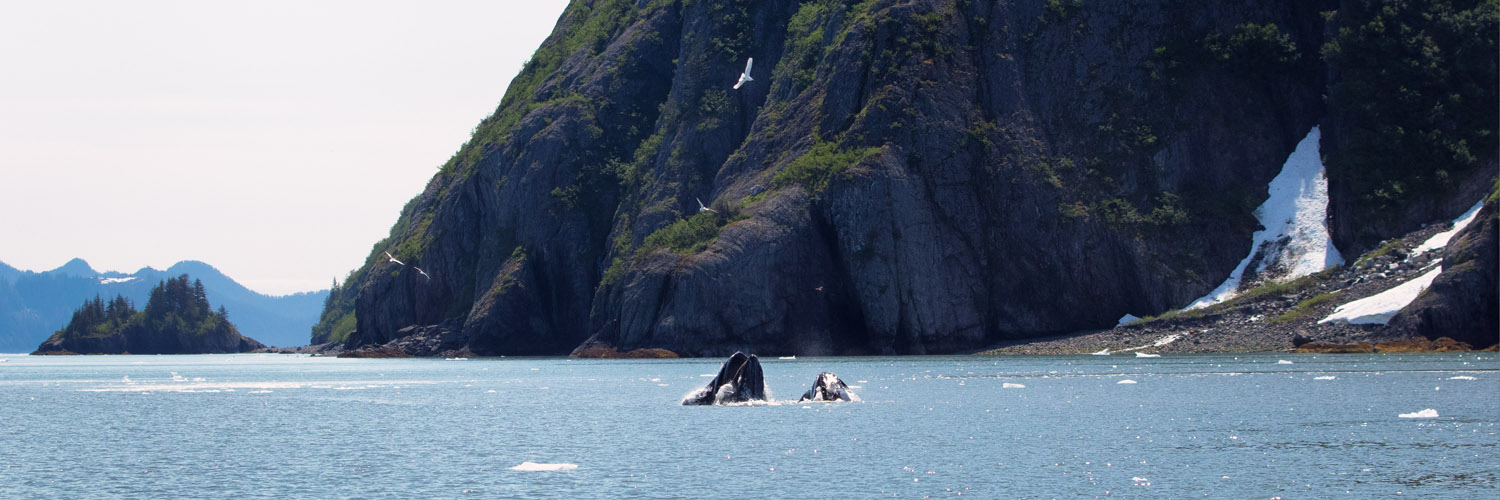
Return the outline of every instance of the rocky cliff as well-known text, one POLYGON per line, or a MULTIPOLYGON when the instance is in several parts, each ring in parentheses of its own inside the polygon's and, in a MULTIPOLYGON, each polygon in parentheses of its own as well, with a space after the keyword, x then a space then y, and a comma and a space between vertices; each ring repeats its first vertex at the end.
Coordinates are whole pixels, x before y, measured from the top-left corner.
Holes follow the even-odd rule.
MULTIPOLYGON (((401 341, 423 352, 465 347, 478 354, 563 354, 578 346, 667 349, 692 355, 721 355, 738 349, 765 354, 928 353, 964 351, 998 341, 1110 326, 1126 312, 1158 312, 1180 307, 1222 282, 1244 255, 1266 185, 1301 138, 1321 122, 1335 130, 1341 154, 1364 147, 1368 116, 1341 108, 1370 107, 1350 78, 1370 78, 1368 51, 1345 27, 1366 25, 1384 13, 1373 2, 1299 1, 1186 3, 1168 0, 1092 3, 1073 1, 600 1, 572 3, 497 109, 411 203, 365 264, 332 297, 312 341, 343 341, 355 348, 401 341), (754 82, 729 88, 752 56, 754 82)), ((1464 143, 1468 154, 1379 173, 1401 182, 1412 169, 1446 170, 1416 197, 1382 197, 1380 209, 1399 214, 1452 202, 1465 180, 1493 178, 1497 148, 1490 105, 1488 134, 1464 143)), ((1494 9, 1442 4, 1480 20, 1451 29, 1475 31, 1494 53, 1494 9)), ((1450 95, 1495 102, 1494 61, 1488 73, 1450 95)), ((1357 198, 1388 184, 1344 184, 1333 195, 1357 198)), ((1346 203, 1344 217, 1371 215, 1370 203, 1346 203)), ((1329 176, 1358 177, 1348 154, 1329 176)), ((1421 130, 1443 132, 1470 122, 1452 119, 1421 130)), ((1403 227, 1404 217, 1382 215, 1390 232, 1403 227)), ((1335 222, 1336 239, 1358 245, 1368 234, 1340 236, 1335 222)), ((1432 64, 1455 65, 1470 59, 1448 58, 1432 64)))

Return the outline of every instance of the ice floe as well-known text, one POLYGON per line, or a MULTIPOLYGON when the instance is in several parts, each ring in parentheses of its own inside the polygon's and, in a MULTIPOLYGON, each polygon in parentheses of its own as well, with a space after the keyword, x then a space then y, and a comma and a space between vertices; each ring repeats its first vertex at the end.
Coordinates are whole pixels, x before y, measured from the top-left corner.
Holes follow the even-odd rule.
POLYGON ((1135 357, 1140 358, 1156 358, 1160 357, 1160 354, 1154 354, 1139 352, 1135 352, 1135 357))
POLYGON ((1314 380, 1336 380, 1337 378, 1336 376, 1328 375, 1324 376, 1320 376, 1314 377, 1314 380))
POLYGON ((1475 377, 1463 375, 1451 377, 1450 376, 1449 380, 1467 380, 1471 381, 1473 380, 1477 380, 1475 377))
POLYGON ((1429 408, 1417 412, 1400 414, 1398 418, 1435 418, 1439 417, 1438 411, 1429 408))
POLYGON ((1002 384, 1002 388, 1010 389, 1013 388, 1025 388, 1026 386, 1022 384, 1007 382, 1002 384))
POLYGON ((524 462, 516 466, 510 468, 509 470, 534 472, 539 471, 564 471, 577 469, 579 465, 568 463, 536 463, 528 461, 524 462))
POLYGON ((1129 379, 1124 379, 1117 382, 1116 381, 1117 386, 1119 384, 1137 384, 1137 381, 1129 379))

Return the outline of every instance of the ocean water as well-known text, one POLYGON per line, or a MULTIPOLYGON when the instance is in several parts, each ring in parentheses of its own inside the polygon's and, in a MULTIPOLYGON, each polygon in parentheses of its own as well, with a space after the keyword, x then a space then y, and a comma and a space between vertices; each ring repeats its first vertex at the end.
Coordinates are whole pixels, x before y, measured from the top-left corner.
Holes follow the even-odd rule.
POLYGON ((678 402, 716 373, 720 360, 587 360, 514 358, 364 360, 266 355, 37 357, 0 354, 0 498, 985 498, 1494 498, 1500 487, 1500 364, 1494 353, 1401 355, 1249 355, 990 357, 970 356, 762 359, 774 403, 686 408, 678 402), (820 371, 834 371, 863 401, 850 403, 795 403, 820 371), (1434 418, 1404 418, 1431 408, 1434 418))

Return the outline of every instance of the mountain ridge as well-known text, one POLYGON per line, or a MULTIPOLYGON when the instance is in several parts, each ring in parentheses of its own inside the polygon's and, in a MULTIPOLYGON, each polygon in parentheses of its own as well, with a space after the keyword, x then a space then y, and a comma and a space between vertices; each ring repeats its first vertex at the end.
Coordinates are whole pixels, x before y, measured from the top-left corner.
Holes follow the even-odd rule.
MULTIPOLYGON (((233 317, 233 321, 245 335, 272 345, 289 346, 306 344, 307 335, 327 295, 326 291, 305 292, 281 296, 268 296, 246 288, 207 263, 190 260, 177 262, 164 271, 147 266, 128 274, 115 271, 98 272, 82 259, 74 258, 58 268, 40 272, 15 270, 12 274, 0 272, 0 351, 28 352, 63 326, 79 303, 92 298, 122 295, 138 304, 144 304, 151 287, 182 274, 201 280, 213 305, 225 307, 233 317)), ((0 262, 0 270, 14 268, 0 262)))

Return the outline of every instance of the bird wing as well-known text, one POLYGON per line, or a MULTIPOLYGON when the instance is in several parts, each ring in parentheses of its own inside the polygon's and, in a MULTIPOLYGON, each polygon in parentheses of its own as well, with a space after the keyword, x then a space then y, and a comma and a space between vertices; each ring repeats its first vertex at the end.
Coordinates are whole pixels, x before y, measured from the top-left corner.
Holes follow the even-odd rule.
POLYGON ((744 72, 747 76, 751 71, 753 63, 753 58, 747 58, 747 64, 744 71, 744 72))

